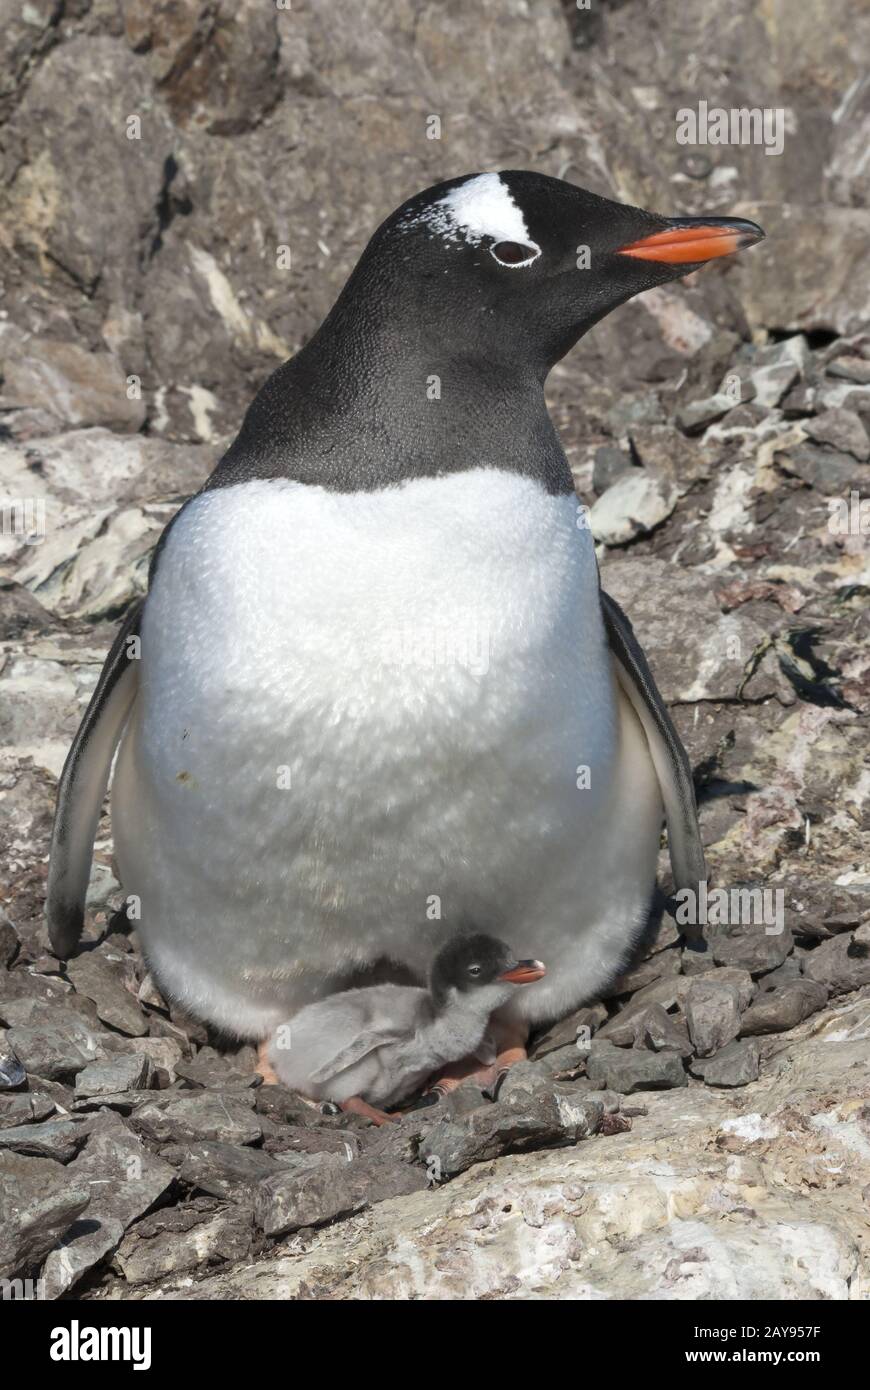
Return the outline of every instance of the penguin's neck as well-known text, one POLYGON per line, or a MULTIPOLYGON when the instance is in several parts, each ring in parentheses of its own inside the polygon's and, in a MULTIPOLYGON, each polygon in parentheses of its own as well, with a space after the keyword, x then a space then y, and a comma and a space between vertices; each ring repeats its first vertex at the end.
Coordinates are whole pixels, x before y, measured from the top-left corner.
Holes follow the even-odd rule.
POLYGON ((431 1022, 426 1027, 421 1037, 430 1048, 448 1061, 467 1054, 473 1054, 483 1039, 493 1012, 503 1001, 501 997, 491 997, 488 990, 477 991, 468 996, 451 989, 447 996, 435 1003, 435 1013, 431 1022))
POLYGON ((424 322, 408 305, 387 312, 383 299, 368 295, 362 311, 359 296, 340 300, 320 330, 298 355, 275 372, 252 403, 238 437, 206 485, 211 488, 257 479, 282 478, 346 492, 375 490, 408 480, 483 467, 513 471, 536 478, 551 494, 572 494, 571 472, 546 407, 541 375, 506 353, 499 361, 450 347, 449 319, 424 322))

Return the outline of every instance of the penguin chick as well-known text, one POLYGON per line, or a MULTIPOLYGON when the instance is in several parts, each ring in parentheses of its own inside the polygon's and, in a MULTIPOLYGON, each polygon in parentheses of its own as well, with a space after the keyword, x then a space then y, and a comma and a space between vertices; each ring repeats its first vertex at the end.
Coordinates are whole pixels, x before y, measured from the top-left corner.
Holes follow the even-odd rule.
POLYGON ((475 1054, 483 1043, 492 1014, 509 1001, 516 987, 543 978, 546 967, 538 960, 517 960, 507 944, 487 934, 460 932, 449 939, 432 961, 428 989, 390 984, 347 990, 307 1006, 274 1033, 268 1048, 268 1059, 280 1082, 314 1100, 330 1100, 380 1123, 391 1117, 380 1108, 403 1101, 440 1067, 475 1054))

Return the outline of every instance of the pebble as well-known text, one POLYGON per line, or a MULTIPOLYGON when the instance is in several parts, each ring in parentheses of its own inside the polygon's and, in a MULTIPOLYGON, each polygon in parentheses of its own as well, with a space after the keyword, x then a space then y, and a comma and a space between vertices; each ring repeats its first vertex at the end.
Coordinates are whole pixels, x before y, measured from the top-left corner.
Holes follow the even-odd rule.
POLYGON ((853 933, 845 933, 822 943, 809 954, 804 963, 805 978, 825 984, 835 996, 870 984, 870 923, 863 925, 853 933))
POLYGON ((743 1016, 740 1023, 740 1036, 748 1036, 785 1031, 796 1026, 804 1019, 823 1008, 829 998, 827 985, 810 978, 804 978, 784 982, 777 988, 762 994, 743 1016))
POLYGON ((733 966, 746 971, 752 976, 762 975, 780 966, 793 948, 793 939, 790 930, 768 935, 762 925, 744 929, 713 929, 710 934, 710 945, 716 965, 733 966))
POLYGON ((221 1093, 204 1090, 153 1101, 137 1109, 131 1118, 134 1130, 155 1143, 180 1142, 187 1140, 219 1140, 226 1143, 246 1144, 258 1141, 262 1136, 262 1125, 253 1110, 253 1096, 249 1093, 221 1093))
POLYGON ((40 1264, 51 1249, 88 1205, 91 1199, 91 1188, 88 1182, 72 1176, 72 1170, 49 1158, 29 1157, 8 1151, 0 1153, 0 1278, 13 1277, 40 1264))
POLYGON ((119 1055, 102 1062, 93 1062, 76 1075, 75 1092, 76 1098, 110 1096, 132 1090, 149 1089, 152 1067, 147 1054, 132 1053, 119 1055))
POLYGON ((423 1190, 430 1184, 423 1166, 365 1158, 344 1162, 334 1156, 323 1155, 320 1162, 295 1172, 283 1172, 267 1178, 258 1185, 254 1198, 254 1222, 266 1236, 276 1237, 352 1214, 373 1203, 423 1190))
POLYGON ((685 1002, 685 1010, 689 1034, 697 1055, 706 1057, 720 1050, 737 1036, 740 1028, 739 994, 736 986, 720 980, 713 974, 693 981, 685 1002))
POLYGON ((620 1048, 604 1040, 593 1039, 592 1048, 587 1064, 587 1073, 591 1079, 601 1081, 605 1087, 621 1094, 628 1094, 642 1090, 668 1089, 687 1085, 687 1077, 679 1053, 663 1050, 658 1052, 620 1048))
POLYGON ((753 1039, 732 1041, 712 1056, 693 1060, 690 1064, 691 1075, 701 1078, 707 1085, 717 1087, 736 1087, 745 1085, 757 1079, 759 1074, 759 1048, 753 1039))

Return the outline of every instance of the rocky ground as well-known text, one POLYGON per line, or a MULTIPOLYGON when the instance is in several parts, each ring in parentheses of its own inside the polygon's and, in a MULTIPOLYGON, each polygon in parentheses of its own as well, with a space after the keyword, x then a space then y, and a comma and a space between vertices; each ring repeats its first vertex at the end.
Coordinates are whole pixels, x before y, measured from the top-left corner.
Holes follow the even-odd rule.
POLYGON ((870 295, 866 271, 870 89, 860 70, 862 16, 843 0, 773 5, 600 4, 589 16, 559 4, 361 3, 349 19, 297 0, 290 11, 212 0, 29 0, 2 26, 0 77, 0 496, 30 502, 39 535, 2 537, 0 696, 0 1277, 38 1278, 43 1297, 473 1297, 858 1298, 870 1293, 870 863, 867 858, 870 530, 852 499, 870 496, 870 295), (100 827, 84 951, 65 965, 51 956, 41 915, 56 777, 120 615, 144 585, 149 552, 168 517, 208 474, 259 383, 317 324, 373 225, 407 194, 442 176, 496 166, 537 168, 666 212, 743 212, 765 225, 769 240, 738 261, 645 296, 606 320, 552 375, 551 400, 600 549, 604 583, 629 612, 691 755, 712 882, 781 891, 782 923, 708 927, 704 944, 686 944, 667 909, 611 994, 550 1030, 492 1100, 471 1087, 380 1132, 353 1118, 320 1115, 280 1087, 256 1087, 250 1048, 229 1050, 165 1004, 145 974, 130 924, 117 922, 109 820, 100 827), (788 133, 781 157, 753 148, 686 149, 672 140, 673 109, 699 99, 784 107, 788 133), (441 115, 441 140, 425 138, 430 114, 441 115))

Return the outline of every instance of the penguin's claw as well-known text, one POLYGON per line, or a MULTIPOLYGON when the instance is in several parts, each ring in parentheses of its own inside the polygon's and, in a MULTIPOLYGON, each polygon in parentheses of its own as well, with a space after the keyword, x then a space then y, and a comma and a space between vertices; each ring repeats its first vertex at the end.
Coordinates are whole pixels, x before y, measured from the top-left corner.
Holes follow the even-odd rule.
POLYGON ((479 1059, 475 1057, 468 1057, 457 1063, 451 1064, 441 1076, 427 1088, 425 1094, 433 1094, 437 1097, 444 1097, 468 1080, 472 1081, 485 1091, 496 1083, 496 1065, 481 1066, 479 1059))
POLYGON ((512 1065, 527 1058, 526 1043, 529 1031, 525 1024, 494 1020, 491 1031, 497 1056, 493 1064, 482 1067, 478 1058, 467 1058, 447 1068, 443 1075, 426 1089, 428 1093, 444 1096, 467 1080, 473 1080, 489 1098, 495 1100, 504 1077, 512 1065))

